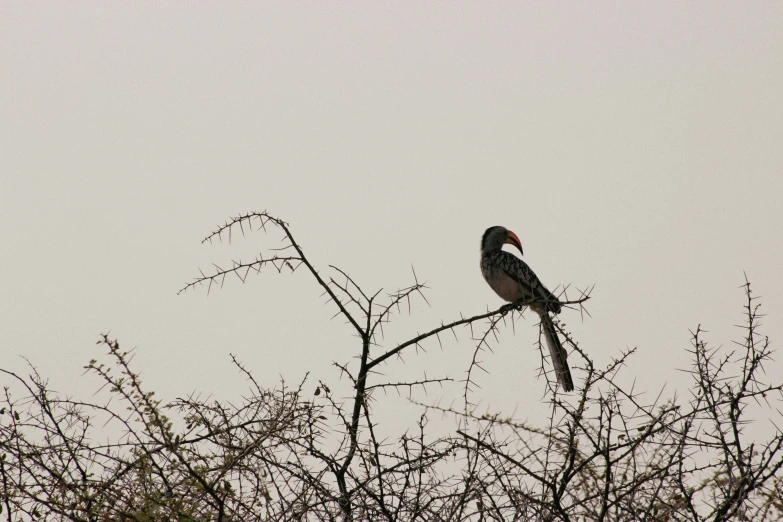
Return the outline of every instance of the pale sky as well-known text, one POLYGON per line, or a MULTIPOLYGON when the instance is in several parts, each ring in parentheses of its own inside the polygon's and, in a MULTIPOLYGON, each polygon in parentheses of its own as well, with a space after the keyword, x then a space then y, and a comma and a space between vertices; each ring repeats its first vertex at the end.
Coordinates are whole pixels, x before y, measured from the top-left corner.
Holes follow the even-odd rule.
MULTIPOLYGON (((5 2, 0 3, 0 97, 2 101, 0 199, 3 239, 0 251, 0 337, 3 368, 25 373, 26 355, 61 393, 89 398, 100 383, 83 375, 82 365, 103 353, 94 343, 106 330, 136 352, 134 366, 164 400, 199 391, 235 400, 247 387, 228 357, 235 353, 266 386, 310 375, 348 393, 331 362, 349 362, 359 346, 305 271, 290 276, 267 272, 243 285, 231 278, 221 291, 175 293, 203 268, 251 257, 278 244, 279 234, 253 234, 230 245, 200 245, 200 240, 228 217, 249 210, 267 210, 287 221, 311 260, 325 272, 331 263, 349 272, 368 292, 411 284, 411 265, 432 290, 387 331, 387 347, 441 323, 501 305, 478 272, 478 242, 485 227, 504 224, 522 239, 526 260, 547 286, 595 286, 587 320, 568 310, 560 316, 599 365, 629 346, 639 350, 623 374, 640 389, 686 390, 690 330, 701 324, 712 344, 730 348, 741 332, 744 270, 763 299, 765 332, 777 347, 783 338, 783 210, 783 4, 779 2, 534 3, 444 2, 5 2)), ((484 406, 538 422, 544 382, 536 377, 535 316, 506 329, 492 352, 481 357, 487 370, 474 397, 484 406)), ((423 376, 463 378, 474 347, 464 331, 460 340, 386 366, 390 381, 423 376)), ((461 397, 461 382, 415 394, 418 401, 449 403, 461 397)), ((413 425, 419 413, 391 398, 385 411, 401 411, 403 426, 413 425)), ((783 355, 767 371, 783 375, 783 355)))

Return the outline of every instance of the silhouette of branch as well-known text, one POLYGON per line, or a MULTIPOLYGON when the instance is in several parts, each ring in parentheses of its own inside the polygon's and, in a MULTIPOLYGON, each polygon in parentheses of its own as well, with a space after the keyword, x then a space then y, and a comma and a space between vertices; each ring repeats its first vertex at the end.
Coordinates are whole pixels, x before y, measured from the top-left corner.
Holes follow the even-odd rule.
MULTIPOLYGON (((333 276, 322 277, 305 256, 285 222, 263 212, 240 215, 214 230, 203 242, 232 240, 232 230, 282 230, 282 251, 203 274, 185 287, 221 285, 233 274, 241 280, 269 265, 280 271, 305 267, 355 332, 356 360, 334 363, 338 381, 308 386, 309 372, 293 387, 282 380, 271 388, 256 380, 250 369, 231 355, 232 364, 248 382, 248 392, 238 400, 220 401, 196 392, 166 404, 147 389, 132 364, 133 352, 121 350, 119 342, 103 334, 98 342, 109 362, 90 361, 85 369, 109 398, 84 401, 59 397, 31 364, 28 378, 0 368, 9 383, 0 399, 0 509, 8 520, 254 521, 281 520, 321 521, 528 520, 679 521, 780 520, 783 509, 783 441, 777 404, 783 396, 783 384, 763 373, 772 353, 769 339, 761 335, 759 302, 745 277, 742 337, 733 351, 709 347, 701 324, 692 332, 687 373, 692 382, 687 394, 643 393, 621 377, 637 348, 627 349, 599 365, 568 331, 564 322, 553 316, 554 327, 583 377, 576 393, 563 394, 547 379, 545 394, 549 413, 521 422, 509 414, 477 411, 468 394, 479 393, 475 369, 482 369, 479 353, 492 348, 491 340, 529 306, 547 308, 544 302, 524 300, 436 326, 392 346, 383 346, 383 326, 414 297, 427 289, 415 274, 413 284, 381 298, 381 290, 366 293, 346 271, 330 265, 333 276), (448 376, 407 380, 381 376, 377 366, 435 338, 442 347, 441 333, 469 327, 474 346, 463 389, 464 408, 424 404, 416 396, 452 380, 448 376), (412 403, 424 412, 396 436, 383 423, 390 415, 378 390, 406 390, 412 403), (432 439, 428 416, 434 412, 459 422, 453 433, 444 422, 437 429, 450 432, 432 439), (766 435, 744 433, 752 421, 757 429, 767 414, 771 425, 766 435)), ((591 287, 569 301, 567 285, 559 292, 558 303, 585 316, 591 287)), ((539 337, 543 373, 546 359, 539 337)))

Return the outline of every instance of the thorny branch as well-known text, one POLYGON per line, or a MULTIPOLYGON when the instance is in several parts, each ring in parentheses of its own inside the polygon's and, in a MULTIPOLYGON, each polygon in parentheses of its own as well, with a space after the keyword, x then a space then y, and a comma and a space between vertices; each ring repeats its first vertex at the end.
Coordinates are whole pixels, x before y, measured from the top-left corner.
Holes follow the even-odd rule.
MULTIPOLYGON (((146 390, 131 363, 132 354, 106 335, 99 340, 109 364, 91 360, 85 370, 104 385, 108 401, 80 401, 57 396, 31 364, 29 377, 0 369, 9 381, 0 405, 0 512, 9 520, 133 520, 224 521, 311 520, 462 521, 545 520, 666 521, 778 520, 782 513, 783 433, 773 424, 767 439, 746 436, 750 413, 776 415, 783 384, 765 381, 764 366, 772 355, 769 340, 759 332, 759 305, 746 279, 743 338, 734 353, 708 347, 700 325, 692 335, 692 386, 686 395, 664 398, 663 389, 654 398, 622 385, 619 377, 636 349, 626 350, 600 368, 559 321, 555 324, 579 369, 582 384, 573 395, 562 394, 547 381, 548 419, 523 423, 503 414, 477 412, 467 394, 476 392, 475 369, 483 369, 478 355, 498 341, 496 335, 532 302, 523 301, 445 323, 385 348, 382 328, 427 288, 414 273, 414 284, 389 294, 365 292, 347 272, 332 266, 333 276, 322 277, 293 238, 288 224, 264 211, 237 216, 216 229, 204 241, 231 239, 233 229, 281 229, 284 245, 274 253, 204 273, 183 288, 222 286, 233 275, 243 282, 266 267, 295 273, 303 265, 360 340, 358 363, 334 362, 342 381, 334 385, 319 381, 313 395, 306 393, 307 377, 296 386, 265 387, 232 355, 233 366, 249 382, 249 394, 237 404, 220 402, 195 394, 165 404, 146 390), (410 430, 397 437, 384 436, 378 420, 385 413, 375 391, 425 389, 450 383, 449 376, 379 381, 377 367, 428 341, 443 344, 442 333, 451 332, 456 341, 459 328, 469 328, 473 349, 463 389, 464 408, 434 406, 411 400, 425 411, 410 430), (435 439, 428 434, 428 412, 438 412, 459 422, 455 432, 435 439), (350 385, 349 397, 330 388, 350 385)), ((569 300, 565 288, 558 299, 566 307, 582 308, 592 289, 584 290, 578 299, 569 300)))

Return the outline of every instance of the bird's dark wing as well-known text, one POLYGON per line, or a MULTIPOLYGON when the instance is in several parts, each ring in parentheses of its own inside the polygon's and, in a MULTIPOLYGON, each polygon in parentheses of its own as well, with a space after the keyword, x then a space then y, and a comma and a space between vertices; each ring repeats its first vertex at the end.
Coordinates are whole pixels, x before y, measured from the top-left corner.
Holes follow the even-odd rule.
POLYGON ((504 256, 500 264, 503 271, 523 288, 526 293, 545 304, 547 310, 558 314, 561 308, 556 297, 547 289, 528 265, 522 260, 506 252, 503 252, 504 256))

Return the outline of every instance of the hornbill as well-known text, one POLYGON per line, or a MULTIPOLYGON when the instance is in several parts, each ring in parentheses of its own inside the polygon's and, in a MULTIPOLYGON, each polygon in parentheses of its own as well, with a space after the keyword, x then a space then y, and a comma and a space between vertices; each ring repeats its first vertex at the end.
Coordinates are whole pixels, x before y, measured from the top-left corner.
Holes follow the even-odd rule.
POLYGON ((483 277, 489 285, 501 298, 512 303, 523 298, 533 300, 528 306, 539 315, 544 334, 558 381, 566 391, 572 391, 574 386, 567 360, 567 353, 560 341, 550 315, 560 313, 561 305, 557 298, 543 284, 526 263, 519 258, 502 250, 503 244, 512 244, 523 254, 521 242, 514 233, 501 226, 494 226, 487 229, 482 236, 480 266, 483 277))

